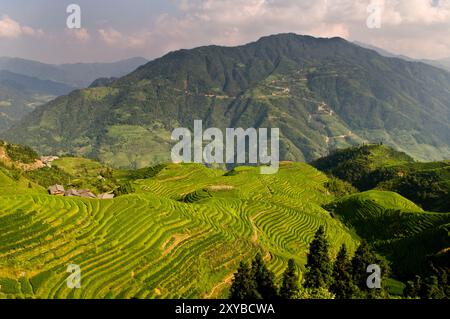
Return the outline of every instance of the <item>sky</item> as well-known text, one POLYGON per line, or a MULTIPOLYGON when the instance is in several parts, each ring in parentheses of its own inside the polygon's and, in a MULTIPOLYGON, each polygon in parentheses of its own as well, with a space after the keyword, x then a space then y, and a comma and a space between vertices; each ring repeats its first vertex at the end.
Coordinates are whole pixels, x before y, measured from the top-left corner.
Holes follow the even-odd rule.
POLYGON ((0 56, 10 56, 31 59, 49 63, 108 62, 138 56, 152 59, 174 50, 212 44, 233 46, 255 41, 265 35, 290 32, 321 37, 342 37, 350 41, 358 41, 379 47, 394 53, 421 59, 438 59, 450 57, 450 0, 236 0, 35 0, 31 1, 17 0, 0 0, 0 56), (69 29, 66 22, 69 15, 66 10, 70 4, 78 4, 81 10, 80 28, 69 29))

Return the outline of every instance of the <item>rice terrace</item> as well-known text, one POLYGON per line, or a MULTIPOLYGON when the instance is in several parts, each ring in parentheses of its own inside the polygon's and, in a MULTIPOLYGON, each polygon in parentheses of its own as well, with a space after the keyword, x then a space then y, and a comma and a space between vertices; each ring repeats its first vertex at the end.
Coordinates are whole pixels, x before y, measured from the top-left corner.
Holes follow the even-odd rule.
POLYGON ((207 317, 284 318, 311 312, 316 315, 343 305, 345 316, 389 311, 384 307, 391 304, 415 313, 419 305, 444 306, 450 295, 450 0, 169 0, 0 1, 0 308, 11 306, 16 317, 24 309, 36 313, 86 316, 85 305, 96 305, 117 315, 123 309, 125 317, 137 312, 163 318, 207 317))
MULTIPOLYGON (((341 245, 345 244, 352 255, 363 237, 373 243, 380 253, 387 257, 400 274, 421 272, 421 266, 429 254, 447 254, 449 215, 444 213, 429 213, 398 194, 381 190, 359 193, 348 183, 326 174, 307 164, 282 161, 278 174, 261 176, 258 167, 238 167, 229 171, 205 167, 200 164, 164 164, 137 170, 112 170, 95 161, 65 157, 54 160, 50 166, 29 171, 18 169, 21 162, 37 161, 34 151, 24 147, 3 144, 4 157, 0 173, 0 271, 1 297, 9 298, 227 298, 230 284, 241 260, 251 259, 258 250, 277 279, 281 278, 289 259, 293 259, 301 274, 305 271, 308 249, 317 229, 322 225, 330 242, 330 258, 335 258, 341 245), (45 185, 54 180, 65 181, 67 186, 90 187, 96 194, 111 186, 118 196, 113 199, 102 199, 48 195, 45 185), (66 284, 68 264, 80 265, 81 289, 69 289, 66 284), (408 245, 419 245, 421 249, 411 250, 408 245), (20 162, 15 162, 7 155, 8 151, 20 162)), ((404 164, 402 155, 380 146, 367 146, 361 148, 374 154, 387 152, 404 164)), ((390 278, 391 291, 404 284, 390 278)), ((442 169, 448 173, 450 164, 442 162, 442 169)), ((389 275, 399 278, 397 273, 389 275)))

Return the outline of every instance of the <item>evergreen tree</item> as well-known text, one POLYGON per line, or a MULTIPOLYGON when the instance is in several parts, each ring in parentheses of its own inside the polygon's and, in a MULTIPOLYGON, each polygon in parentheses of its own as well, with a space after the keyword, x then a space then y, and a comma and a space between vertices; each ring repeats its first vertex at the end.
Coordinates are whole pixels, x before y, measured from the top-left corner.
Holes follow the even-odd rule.
POLYGON ((364 239, 360 244, 356 251, 351 263, 352 265, 352 275, 353 281, 357 287, 363 298, 375 298, 384 296, 388 293, 382 288, 380 289, 374 288, 372 289, 368 287, 367 280, 370 275, 367 271, 367 267, 372 264, 378 265, 381 269, 381 282, 383 283, 382 277, 387 278, 389 271, 389 267, 384 260, 377 257, 375 253, 367 242, 364 239))
POLYGON ((352 275, 354 282, 360 290, 364 291, 368 291, 367 282, 367 276, 368 278, 367 267, 371 264, 376 264, 377 259, 375 255, 371 249, 368 243, 364 240, 363 240, 358 247, 352 260, 352 275))
POLYGON ((251 270, 257 291, 259 297, 263 299, 272 299, 277 297, 277 289, 274 282, 274 276, 273 272, 269 271, 260 253, 258 253, 255 257, 252 263, 252 268, 251 270))
POLYGON ((280 297, 284 299, 293 299, 297 296, 299 289, 298 283, 299 279, 299 278, 296 271, 295 263, 293 259, 289 259, 287 268, 283 274, 282 283, 280 290, 280 297))
POLYGON ((438 285, 440 290, 440 294, 442 294, 442 298, 449 298, 450 296, 450 286, 448 280, 448 276, 450 273, 450 268, 446 267, 435 267, 434 263, 431 260, 429 267, 431 271, 431 276, 435 276, 438 280, 438 285))
POLYGON ((441 288, 439 286, 438 278, 435 276, 430 276, 425 279, 420 292, 419 294, 421 298, 426 299, 441 299, 445 297, 443 292, 441 288))
POLYGON ((255 282, 252 275, 252 272, 248 264, 244 262, 241 262, 239 267, 237 271, 234 276, 230 290, 230 299, 256 299, 257 297, 255 282))
POLYGON ((351 299, 354 295, 357 289, 353 282, 351 272, 351 265, 347 255, 347 250, 345 244, 343 244, 339 251, 333 268, 332 283, 330 287, 330 291, 334 294, 336 299, 351 299))
POLYGON ((325 236, 325 232, 323 226, 320 226, 315 235, 313 240, 310 245, 310 249, 307 256, 307 260, 305 277, 304 288, 328 288, 330 283, 331 275, 331 271, 330 260, 328 252, 329 244, 325 236))
POLYGON ((404 290, 404 295, 407 297, 415 298, 419 297, 420 291, 422 290, 421 285, 422 287, 422 279, 420 276, 416 275, 414 279, 414 280, 407 281, 406 286, 404 290))

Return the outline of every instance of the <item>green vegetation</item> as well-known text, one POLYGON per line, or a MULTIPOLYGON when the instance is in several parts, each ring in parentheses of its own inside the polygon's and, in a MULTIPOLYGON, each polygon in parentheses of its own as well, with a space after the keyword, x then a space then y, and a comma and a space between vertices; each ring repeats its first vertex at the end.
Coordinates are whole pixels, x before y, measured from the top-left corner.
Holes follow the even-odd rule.
MULTIPOLYGON (((238 270, 234 275, 229 295, 233 299, 272 299, 276 298, 289 299, 322 299, 385 298, 389 297, 384 281, 379 277, 379 287, 368 287, 369 277, 368 270, 370 265, 378 265, 380 270, 386 281, 393 281, 388 279, 389 267, 382 258, 378 257, 368 243, 363 240, 357 249, 352 259, 348 259, 346 248, 343 244, 333 264, 328 253, 329 244, 324 229, 320 225, 309 247, 308 258, 305 275, 301 288, 299 288, 299 281, 296 273, 294 260, 290 259, 282 278, 281 286, 279 290, 273 280, 274 275, 267 268, 259 252, 254 258, 251 269, 245 262, 241 262, 238 270), (266 284, 261 288, 262 283, 266 284)), ((445 298, 440 288, 438 283, 435 279, 426 289, 432 298, 445 298)))
POLYGON ((69 185, 73 177, 69 174, 62 170, 57 167, 46 167, 35 170, 29 171, 24 173, 24 176, 30 180, 46 188, 52 185, 58 184, 65 185, 69 185))
POLYGON ((384 254, 393 264, 393 268, 398 276, 404 279, 425 271, 428 264, 428 257, 450 246, 450 239, 448 235, 448 230, 450 226, 450 214, 425 212, 416 205, 396 193, 377 191, 369 191, 348 196, 326 206, 330 211, 347 225, 355 229, 358 235, 368 240, 376 249, 384 254))
POLYGON ((293 259, 289 259, 287 268, 283 274, 282 281, 279 294, 281 298, 286 299, 294 299, 298 295, 299 287, 299 278, 297 274, 297 270, 295 265, 295 261, 293 259))
MULTIPOLYGON (((375 188, 388 191, 394 191, 411 200, 426 210, 444 212, 450 212, 450 165, 449 161, 423 163, 415 161, 404 153, 398 152, 380 145, 364 145, 355 148, 340 150, 326 157, 316 160, 311 164, 318 169, 350 183, 361 191, 369 190, 375 188)), ((345 185, 331 184, 329 189, 344 196, 346 189, 345 185)), ((350 188, 347 193, 351 192, 350 188)))
POLYGON ((234 298, 338 298, 376 298, 403 294, 403 284, 419 275, 424 285, 406 285, 405 297, 448 296, 446 289, 448 274, 449 214, 427 212, 411 201, 396 193, 375 190, 359 193, 347 183, 327 175, 304 163, 282 162, 278 174, 261 176, 258 167, 237 167, 229 172, 196 164, 166 164, 139 170, 115 170, 91 160, 63 157, 53 162, 51 167, 24 170, 17 162, 9 161, 0 166, 0 282, 0 298, 22 297, 35 298, 207 298, 227 297, 233 277, 239 267, 238 288, 232 288, 234 298), (99 192, 107 188, 121 196, 108 200, 50 196, 45 190, 50 182, 67 186, 88 187, 99 192), (368 260, 379 264, 383 270, 383 290, 375 292, 364 288, 361 272, 368 260), (66 285, 68 263, 80 265, 82 272, 82 288, 71 290, 66 285), (388 271, 389 262, 393 272, 388 271))
POLYGON ((241 262, 237 272, 234 275, 234 279, 230 289, 230 299, 264 299, 268 300, 276 298, 278 293, 274 281, 274 272, 269 271, 260 253, 258 253, 253 260, 250 268, 245 262, 241 262))
POLYGON ((7 144, 5 148, 6 152, 6 153, 12 161, 18 162, 26 164, 32 163, 36 161, 39 157, 37 153, 34 150, 27 146, 11 144, 7 144))
MULTIPOLYGON (((297 163, 283 163, 278 175, 260 175, 258 168, 244 167, 236 168, 234 176, 224 176, 226 172, 194 164, 171 164, 158 168, 152 178, 133 179, 142 172, 113 171, 112 175, 121 183, 129 183, 135 192, 110 200, 103 200, 49 196, 44 189, 28 189, 28 182, 22 186, 9 177, 3 177, 16 191, 0 191, 0 258, 0 277, 18 282, 24 276, 31 284, 34 298, 163 298, 194 297, 211 298, 225 296, 232 275, 243 257, 252 256, 257 249, 263 254, 268 268, 274 275, 274 282, 280 279, 289 259, 294 259, 298 265, 305 265, 307 246, 316 228, 322 225, 334 239, 329 252, 335 254, 343 242, 353 251, 358 243, 340 222, 333 218, 320 206, 335 199, 326 189, 327 177, 308 165, 297 163), (66 268, 69 263, 79 264, 82 270, 82 289, 69 290, 65 284, 66 268), (203 190, 212 195, 192 202, 179 200, 189 194, 198 194, 203 190)), ((63 158, 54 164, 60 170, 65 169, 76 177, 78 169, 71 171, 63 158)), ((30 296, 29 289, 14 294, 0 291, 0 296, 30 296)))
POLYGON ((366 142, 386 144, 421 160, 440 160, 450 157, 449 124, 450 76, 448 72, 423 64, 387 58, 338 38, 322 39, 292 34, 282 34, 263 38, 253 43, 235 48, 212 46, 173 52, 152 61, 128 75, 112 81, 100 81, 93 87, 72 92, 39 108, 2 135, 6 139, 34 147, 42 154, 70 154, 97 159, 112 167, 137 169, 169 161, 172 129, 180 127, 192 128, 194 119, 202 119, 211 127, 277 127, 281 130, 280 158, 285 160, 312 161, 335 150, 366 142))
POLYGON ((318 231, 317 231, 313 240, 310 245, 310 250, 307 257, 306 271, 304 281, 304 287, 316 289, 325 288, 330 285, 331 277, 331 266, 329 253, 328 248, 329 244, 325 237, 325 231, 323 227, 319 227, 318 231))

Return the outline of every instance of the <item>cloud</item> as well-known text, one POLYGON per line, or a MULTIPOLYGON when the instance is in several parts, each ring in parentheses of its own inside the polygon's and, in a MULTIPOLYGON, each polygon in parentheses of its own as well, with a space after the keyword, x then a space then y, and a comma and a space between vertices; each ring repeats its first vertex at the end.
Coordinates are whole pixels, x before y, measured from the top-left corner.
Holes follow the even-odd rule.
POLYGON ((150 32, 146 31, 138 33, 132 34, 124 34, 110 27, 105 29, 99 29, 98 33, 103 41, 108 45, 113 47, 130 48, 142 48, 146 46, 151 37, 149 36, 150 32))
POLYGON ((87 29, 83 28, 79 28, 81 29, 66 29, 66 32, 71 36, 80 42, 86 42, 90 40, 91 38, 91 37, 87 29))
POLYGON ((347 0, 318 0, 314 1, 300 0, 178 0, 173 1, 181 14, 175 15, 162 14, 152 28, 151 36, 156 39, 161 48, 170 49, 178 47, 191 47, 204 44, 237 45, 251 41, 265 35, 286 32, 292 32, 322 37, 338 36, 353 40, 370 43, 375 45, 388 44, 387 48, 399 53, 420 57, 423 53, 427 57, 450 56, 450 0, 365 0, 361 1, 347 0), (371 29, 367 27, 367 20, 370 14, 368 7, 372 4, 378 4, 381 9, 381 29, 371 29), (425 48, 418 44, 422 41, 427 44, 425 48))
POLYGON ((6 38, 13 39, 18 38, 23 35, 28 36, 33 36, 40 37, 44 35, 44 32, 40 29, 34 29, 28 26, 22 26, 16 21, 12 19, 7 15, 3 15, 0 21, 0 38, 6 38))
MULTIPOLYGON (((266 35, 289 32, 320 37, 330 37, 339 36, 352 41, 358 41, 377 46, 396 53, 418 58, 438 59, 450 56, 450 0, 254 0, 170 0, 170 6, 161 6, 162 2, 168 0, 153 0, 151 4, 135 1, 135 5, 128 10, 122 10, 120 21, 109 12, 98 13, 99 7, 95 6, 90 13, 89 29, 68 30, 60 29, 49 29, 45 35, 45 41, 28 41, 29 52, 39 51, 42 57, 46 52, 49 60, 60 59, 112 60, 137 55, 149 57, 157 57, 169 51, 212 44, 232 46, 248 43, 266 35), (367 27, 368 7, 371 3, 381 5, 381 29, 371 29, 367 27), (63 47, 61 37, 70 35, 70 40, 63 47), (73 49, 78 42, 84 44, 79 51, 73 49), (135 15, 136 10, 145 13, 149 14, 135 15)), ((11 39, 22 37, 38 37, 44 35, 42 30, 23 25, 7 16, 0 16, 0 38, 11 39)), ((18 55, 22 54, 23 47, 18 46, 14 47, 4 41, 2 50, 18 55)), ((119 0, 113 0, 110 6, 115 6, 119 0)))

